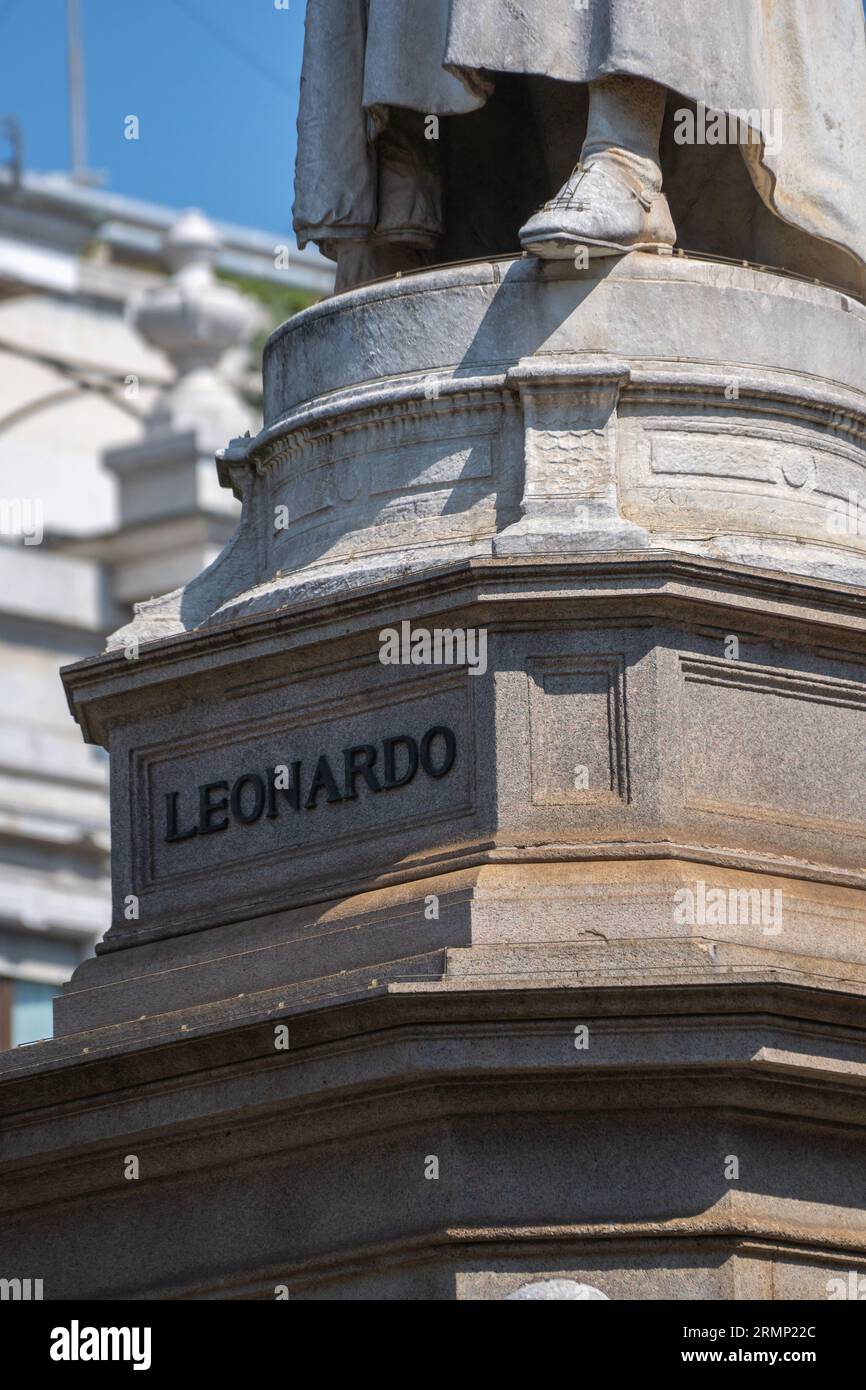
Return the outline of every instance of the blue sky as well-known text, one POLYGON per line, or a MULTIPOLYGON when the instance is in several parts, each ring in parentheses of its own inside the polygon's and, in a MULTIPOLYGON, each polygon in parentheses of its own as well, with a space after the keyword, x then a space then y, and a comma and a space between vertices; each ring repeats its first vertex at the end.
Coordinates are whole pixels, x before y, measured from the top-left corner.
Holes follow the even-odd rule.
MULTIPOLYGON (((199 206, 211 216, 282 233, 290 231, 297 100, 302 52, 305 0, 289 0, 289 10, 275 8, 274 0, 81 0, 83 15, 89 166, 104 173, 110 191, 176 206, 199 206), (124 139, 124 118, 132 113, 140 118, 140 140, 124 139)), ((69 169, 66 0, 0 0, 0 116, 15 114, 23 130, 25 168, 42 172, 69 169)))

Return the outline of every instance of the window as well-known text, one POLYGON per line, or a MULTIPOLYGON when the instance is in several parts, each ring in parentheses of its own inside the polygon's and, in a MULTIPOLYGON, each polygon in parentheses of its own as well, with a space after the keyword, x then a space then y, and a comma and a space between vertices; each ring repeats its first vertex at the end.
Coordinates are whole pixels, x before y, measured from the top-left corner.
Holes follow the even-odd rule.
POLYGON ((0 1051, 53 1036, 53 1001, 89 949, 90 943, 78 937, 53 935, 37 931, 0 926, 0 1051))
POLYGON ((0 1049, 12 1047, 53 1036, 52 1000, 60 991, 60 986, 17 979, 0 979, 0 1049))

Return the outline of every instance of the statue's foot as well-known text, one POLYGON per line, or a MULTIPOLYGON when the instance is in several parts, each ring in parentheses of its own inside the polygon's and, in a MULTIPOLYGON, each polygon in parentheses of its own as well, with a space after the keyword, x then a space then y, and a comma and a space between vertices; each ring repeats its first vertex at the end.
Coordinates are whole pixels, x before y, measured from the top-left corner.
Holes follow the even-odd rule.
POLYGON ((524 249, 537 256, 550 259, 570 259, 579 247, 586 247, 590 256, 600 256, 674 246, 676 234, 667 199, 663 193, 646 188, 632 175, 609 161, 597 160, 588 165, 578 165, 560 192, 526 223, 519 234, 524 249))

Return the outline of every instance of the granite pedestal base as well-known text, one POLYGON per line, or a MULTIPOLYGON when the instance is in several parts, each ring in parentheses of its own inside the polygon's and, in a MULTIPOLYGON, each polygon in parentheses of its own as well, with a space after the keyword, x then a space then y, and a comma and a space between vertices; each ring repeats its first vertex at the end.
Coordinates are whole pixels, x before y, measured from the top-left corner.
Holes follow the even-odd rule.
POLYGON ((245 501, 239 533, 216 565, 181 592, 144 606, 105 654, 65 673, 72 707, 86 737, 111 751, 114 918, 110 933, 56 1002, 56 1038, 0 1058, 0 1272, 44 1279, 46 1297, 500 1299, 539 1279, 574 1279, 613 1299, 848 1298, 866 1271, 866 809, 866 596, 863 536, 834 523, 863 474, 865 310, 838 292, 752 269, 635 255, 588 274, 508 262, 435 271, 339 297, 287 325, 268 348, 266 430, 226 451, 221 472, 245 501), (474 633, 477 659, 382 662, 383 634, 474 633))

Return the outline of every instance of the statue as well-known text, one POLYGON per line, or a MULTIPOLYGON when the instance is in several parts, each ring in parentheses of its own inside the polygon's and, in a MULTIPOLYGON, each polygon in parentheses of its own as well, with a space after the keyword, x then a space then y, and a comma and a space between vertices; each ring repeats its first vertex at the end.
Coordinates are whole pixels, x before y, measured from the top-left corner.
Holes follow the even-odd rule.
POLYGON ((831 281, 861 296, 866 290, 866 49, 861 0, 571 0, 308 0, 296 185, 295 226, 300 245, 313 241, 338 264, 338 289, 428 263, 527 251, 541 257, 607 256, 679 245, 693 252, 744 259, 831 281))

